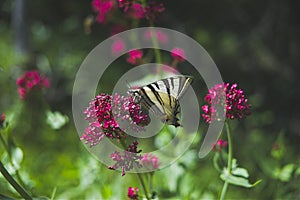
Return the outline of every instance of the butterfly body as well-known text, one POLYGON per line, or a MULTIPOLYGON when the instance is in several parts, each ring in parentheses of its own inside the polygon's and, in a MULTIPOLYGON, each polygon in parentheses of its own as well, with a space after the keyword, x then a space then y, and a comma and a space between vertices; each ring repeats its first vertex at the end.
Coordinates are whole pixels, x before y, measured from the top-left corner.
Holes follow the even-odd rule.
POLYGON ((186 76, 177 76, 173 77, 162 79, 144 86, 135 88, 136 89, 130 89, 129 92, 133 97, 135 103, 140 103, 144 107, 152 111, 155 115, 159 116, 162 121, 169 125, 172 125, 176 127, 181 126, 178 119, 177 114, 181 112, 179 111, 180 107, 179 100, 186 91, 188 87, 192 81, 192 77, 186 76))

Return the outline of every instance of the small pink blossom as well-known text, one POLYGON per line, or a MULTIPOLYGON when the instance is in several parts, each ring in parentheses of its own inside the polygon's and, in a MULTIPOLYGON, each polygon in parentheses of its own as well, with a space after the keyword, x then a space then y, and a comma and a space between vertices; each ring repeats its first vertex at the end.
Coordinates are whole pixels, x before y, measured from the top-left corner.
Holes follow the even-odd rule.
POLYGON ((107 17, 111 11, 115 8, 115 5, 114 0, 93 0, 92 3, 93 8, 95 12, 97 12, 98 16, 97 14, 96 20, 100 23, 104 23, 106 21, 107 17))
POLYGON ((158 169, 159 165, 158 161, 159 163, 158 157, 150 153, 148 154, 149 153, 145 153, 142 158, 141 160, 143 167, 147 168, 145 169, 153 170, 158 169))
POLYGON ((118 0, 119 6, 119 7, 124 9, 122 10, 125 12, 127 12, 132 2, 129 0, 118 0))
POLYGON ((219 140, 214 144, 213 149, 215 151, 220 152, 220 151, 228 146, 228 142, 221 139, 219 140))
POLYGON ((150 28, 146 31, 145 36, 145 38, 150 41, 152 40, 152 37, 156 37, 156 39, 158 42, 163 44, 168 43, 168 38, 165 33, 159 30, 151 30, 150 28))
POLYGON ((28 71, 26 72, 21 76, 17 79, 18 91, 19 94, 21 99, 24 100, 30 92, 33 89, 40 90, 38 89, 44 88, 48 88, 50 87, 50 83, 49 79, 41 75, 40 75, 38 71, 34 70, 35 71, 28 71))
POLYGON ((145 17, 145 10, 143 6, 141 4, 137 3, 133 3, 130 8, 129 10, 130 16, 136 19, 141 19, 145 17))
POLYGON ((125 43, 122 41, 124 40, 118 39, 114 41, 112 45, 112 52, 115 56, 116 55, 120 54, 125 51, 125 43))
POLYGON ((145 14, 146 18, 153 21, 156 20, 156 19, 160 13, 162 13, 165 9, 164 5, 162 4, 164 3, 157 3, 156 0, 151 0, 147 5, 145 9, 145 14))
POLYGON ((130 171, 132 169, 136 167, 141 168, 142 166, 140 163, 140 159, 141 161, 142 157, 140 154, 141 150, 137 150, 138 141, 135 141, 132 143, 133 144, 128 146, 127 150, 124 150, 123 155, 121 155, 121 153, 117 151, 116 151, 110 155, 112 156, 110 156, 113 161, 115 161, 115 164, 111 166, 109 166, 109 169, 114 170, 120 168, 122 171, 121 175, 124 176, 126 171, 130 171))
POLYGON ((171 52, 172 57, 176 60, 182 62, 186 59, 184 50, 180 48, 174 48, 171 52))
POLYGON ((147 1, 147 5, 144 5, 137 1, 129 0, 118 0, 119 7, 123 10, 124 13, 131 17, 135 19, 141 19, 145 18, 149 20, 156 20, 157 16, 165 10, 165 8, 163 4, 161 3, 157 3, 156 0, 147 1))
POLYGON ((223 105, 225 109, 226 113, 226 118, 231 119, 242 119, 251 114, 250 110, 251 106, 248 102, 247 98, 245 98, 243 90, 237 88, 237 84, 232 84, 230 87, 229 83, 224 83, 222 84, 218 84, 213 87, 215 88, 210 89, 208 94, 205 96, 204 101, 208 103, 207 104, 202 106, 202 110, 205 112, 202 115, 206 122, 209 123, 213 120, 216 120, 222 117, 217 112, 213 105, 217 105, 221 103, 221 102, 225 102, 225 105, 223 105))
POLYGON ((125 60, 129 63, 135 65, 139 63, 140 62, 143 55, 143 52, 140 50, 132 50, 128 52, 129 57, 125 60))
POLYGON ((128 189, 128 193, 127 194, 128 198, 130 198, 132 200, 137 200, 138 198, 138 194, 139 188, 137 188, 129 187, 128 189))

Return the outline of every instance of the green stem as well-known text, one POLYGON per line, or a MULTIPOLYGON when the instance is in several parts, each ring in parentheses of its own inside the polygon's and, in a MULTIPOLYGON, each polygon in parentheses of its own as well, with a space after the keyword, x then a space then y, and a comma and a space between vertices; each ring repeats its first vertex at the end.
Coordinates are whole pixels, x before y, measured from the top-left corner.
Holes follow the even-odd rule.
MULTIPOLYGON (((150 200, 150 196, 149 198, 147 188, 142 177, 140 173, 136 172, 138 173, 136 173, 141 184, 145 194, 147 200, 150 200)), ((123 140, 120 140, 121 145, 123 146, 124 150, 127 150, 127 146, 123 140)))
POLYGON ((1 132, 0 134, 0 139, 4 147, 7 152, 9 158, 11 161, 10 152, 8 146, 5 141, 4 138, 3 139, 1 132))
POLYGON ((229 121, 226 121, 225 126, 226 124, 226 128, 228 143, 228 172, 231 173, 232 163, 233 151, 232 136, 231 137, 232 133, 229 121))
POLYGON ((148 196, 149 194, 147 190, 147 188, 142 177, 140 173, 136 173, 142 186, 147 200, 150 200, 150 197, 148 196))
MULTIPOLYGON (((231 174, 232 164, 233 151, 233 147, 231 133, 231 129, 230 124, 228 120, 226 120, 225 125, 226 125, 226 129, 228 142, 228 157, 227 170, 227 174, 229 175, 231 174)), ((225 198, 226 193, 229 185, 228 181, 225 181, 223 187, 220 198, 220 200, 224 200, 225 198)))
MULTIPOLYGON (((161 55, 159 48, 159 44, 157 39, 157 35, 153 28, 154 26, 153 22, 150 22, 151 39, 154 47, 154 51, 155 55, 156 63, 162 64, 162 60, 161 55)), ((158 71, 160 72, 161 75, 162 71, 162 70, 160 66, 158 71)))
POLYGON ((13 178, 5 168, 1 161, 0 162, 0 171, 5 178, 10 184, 23 198, 27 200, 27 199, 31 200, 33 198, 22 188, 23 187, 19 185, 13 178))

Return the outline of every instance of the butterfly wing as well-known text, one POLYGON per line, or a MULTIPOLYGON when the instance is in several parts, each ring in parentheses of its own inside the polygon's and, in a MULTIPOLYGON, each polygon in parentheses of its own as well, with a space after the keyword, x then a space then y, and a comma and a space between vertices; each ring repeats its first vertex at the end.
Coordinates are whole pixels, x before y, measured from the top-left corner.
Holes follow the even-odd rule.
POLYGON ((137 90, 131 90, 130 92, 135 94, 138 93, 142 105, 153 112, 155 114, 159 116, 162 120, 168 124, 173 125, 176 127, 180 125, 176 116, 179 112, 179 100, 186 91, 188 87, 192 81, 192 77, 184 76, 176 76, 178 77, 173 77, 162 79, 142 87, 137 90))

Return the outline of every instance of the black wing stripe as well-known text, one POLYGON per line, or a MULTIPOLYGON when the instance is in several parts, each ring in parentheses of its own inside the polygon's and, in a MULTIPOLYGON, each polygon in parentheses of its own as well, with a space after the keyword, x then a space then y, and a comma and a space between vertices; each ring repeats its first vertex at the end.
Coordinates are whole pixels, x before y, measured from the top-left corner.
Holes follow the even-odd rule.
POLYGON ((172 77, 170 78, 172 87, 171 89, 173 90, 174 88, 174 78, 172 77))
POLYGON ((151 84, 155 85, 158 90, 160 89, 160 88, 157 82, 155 82, 151 84))
POLYGON ((155 105, 153 101, 151 101, 151 100, 146 93, 146 92, 142 87, 141 90, 142 94, 141 95, 146 105, 147 109, 151 108, 154 104, 155 105))
POLYGON ((165 85, 167 92, 169 100, 169 104, 172 109, 172 104, 170 90, 170 85, 168 79, 164 79, 162 80, 165 85))
POLYGON ((160 104, 163 111, 162 113, 164 113, 165 115, 166 111, 165 113, 164 103, 160 96, 153 86, 150 84, 145 87, 148 87, 155 96, 157 100, 160 104))

